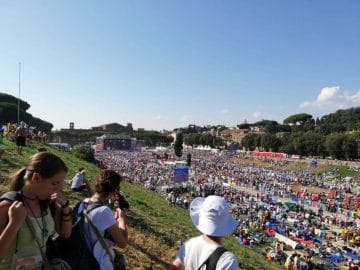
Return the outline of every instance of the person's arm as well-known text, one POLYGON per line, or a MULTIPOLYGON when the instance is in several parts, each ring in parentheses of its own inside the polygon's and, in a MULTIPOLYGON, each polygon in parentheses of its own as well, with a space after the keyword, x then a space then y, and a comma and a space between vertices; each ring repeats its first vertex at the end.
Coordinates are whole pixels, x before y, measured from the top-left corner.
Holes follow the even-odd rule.
POLYGON ((66 206, 68 207, 61 208, 57 208, 56 212, 55 223, 55 229, 56 231, 61 237, 66 238, 70 237, 72 230, 72 210, 70 206, 66 206))
POLYGON ((22 202, 18 201, 13 202, 11 205, 8 202, 4 201, 0 203, 0 261, 4 258, 8 251, 18 232, 27 216, 27 211, 22 202))
POLYGON ((126 214, 126 209, 125 211, 118 208, 117 209, 115 214, 115 218, 117 222, 111 226, 107 229, 108 232, 114 240, 117 246, 121 248, 125 248, 127 246, 128 240, 128 229, 127 231, 128 222, 126 214))
POLYGON ((183 244, 178 251, 176 255, 176 259, 169 265, 169 270, 184 270, 185 268, 184 264, 185 252, 185 244, 183 244))
POLYGON ((90 184, 87 178, 85 177, 84 176, 83 183, 88 187, 90 187, 90 184))
POLYGON ((51 200, 55 201, 56 210, 54 219, 55 223, 55 230, 61 237, 66 238, 70 237, 72 230, 72 210, 69 204, 69 202, 62 191, 51 195, 51 200))
POLYGON ((174 260, 170 266, 169 265, 169 270, 183 270, 185 269, 183 265, 177 260, 174 260))

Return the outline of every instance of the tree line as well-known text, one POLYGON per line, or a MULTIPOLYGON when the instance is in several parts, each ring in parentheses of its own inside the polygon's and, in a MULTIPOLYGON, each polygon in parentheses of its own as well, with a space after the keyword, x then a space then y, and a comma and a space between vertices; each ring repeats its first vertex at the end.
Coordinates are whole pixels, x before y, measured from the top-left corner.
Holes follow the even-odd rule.
POLYGON ((358 158, 360 141, 360 131, 352 134, 334 133, 327 135, 322 135, 314 131, 309 131, 307 132, 297 132, 278 134, 272 134, 268 133, 262 134, 249 134, 242 139, 241 146, 248 150, 253 150, 257 149, 266 151, 283 152, 289 154, 296 154, 304 156, 316 156, 325 157, 330 156, 337 159, 342 159, 353 160, 358 158))
POLYGON ((262 132, 258 133, 251 133, 245 136, 241 142, 241 146, 248 150, 253 150, 258 149, 268 151, 277 151, 289 154, 297 154, 305 156, 319 156, 323 157, 330 156, 337 159, 346 159, 351 160, 359 158, 360 144, 360 107, 343 110, 338 110, 337 112, 315 119, 311 115, 303 113, 290 116, 285 119, 281 125, 275 121, 263 120, 253 124, 242 124, 237 126, 241 128, 250 128, 253 126, 261 127, 262 132))

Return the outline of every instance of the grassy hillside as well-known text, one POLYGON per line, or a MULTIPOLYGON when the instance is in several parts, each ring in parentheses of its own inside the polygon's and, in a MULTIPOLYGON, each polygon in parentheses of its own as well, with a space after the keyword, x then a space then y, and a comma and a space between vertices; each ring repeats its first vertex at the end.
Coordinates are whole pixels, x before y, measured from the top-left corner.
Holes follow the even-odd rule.
MULTIPOLYGON (((121 188, 127 195, 130 203, 129 220, 129 236, 130 242, 128 246, 124 251, 127 261, 128 269, 166 269, 167 263, 172 261, 181 243, 188 238, 199 234, 192 224, 187 211, 183 209, 169 207, 165 200, 160 194, 148 191, 141 186, 134 185, 127 183, 122 183, 121 188)), ((31 154, 36 153, 37 149, 43 145, 37 142, 27 143, 24 152, 24 156, 18 156, 16 153, 16 147, 14 143, 4 140, 6 151, 0 162, 0 193, 4 192, 9 174, 15 171, 26 164, 28 158, 31 154)), ((251 249, 240 245, 232 238, 228 238, 224 240, 224 245, 235 253, 239 260, 240 264, 240 269, 254 270, 263 269, 271 269, 269 270, 281 269, 280 265, 267 262, 264 257, 251 249)), ((68 178, 71 178, 79 167, 84 167, 87 171, 88 179, 95 179, 99 169, 92 164, 86 162, 78 159, 71 154, 60 151, 46 144, 47 150, 56 154, 64 160, 69 168, 68 178)), ((75 195, 66 185, 65 189, 68 196, 73 204, 82 198, 76 193, 75 195)))

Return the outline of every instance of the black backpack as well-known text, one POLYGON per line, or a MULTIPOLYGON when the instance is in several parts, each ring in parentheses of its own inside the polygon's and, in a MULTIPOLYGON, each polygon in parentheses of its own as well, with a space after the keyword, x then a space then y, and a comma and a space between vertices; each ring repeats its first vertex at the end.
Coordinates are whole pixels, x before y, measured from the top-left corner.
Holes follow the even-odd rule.
MULTIPOLYGON (((68 262, 72 269, 78 269, 97 270, 101 269, 99 265, 87 243, 85 235, 83 230, 84 218, 83 212, 78 214, 79 205, 83 202, 79 202, 73 209, 73 223, 72 232, 70 237, 66 239, 59 237, 54 241, 49 240, 47 247, 47 256, 50 260, 53 257, 57 257, 62 259, 68 262)), ((103 205, 99 203, 92 204, 88 204, 84 203, 85 205, 84 211, 88 213, 97 208, 103 205)))

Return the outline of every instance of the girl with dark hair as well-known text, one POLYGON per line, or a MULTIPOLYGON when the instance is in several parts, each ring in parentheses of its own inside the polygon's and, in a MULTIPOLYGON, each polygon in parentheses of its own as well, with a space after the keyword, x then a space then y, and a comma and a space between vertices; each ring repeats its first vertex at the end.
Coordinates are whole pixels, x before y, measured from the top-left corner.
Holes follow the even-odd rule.
MULTIPOLYGON (((77 214, 79 214, 85 209, 94 204, 99 204, 101 205, 88 212, 88 215, 91 222, 96 228, 102 237, 106 235, 113 241, 115 245, 121 248, 125 248, 128 241, 128 234, 127 227, 128 223, 125 209, 116 208, 115 212, 113 213, 112 209, 105 205, 110 200, 115 200, 119 192, 119 187, 121 179, 121 176, 112 170, 102 170, 100 173, 96 181, 95 192, 91 197, 83 200, 77 210, 77 214)), ((113 260, 109 258, 101 243, 96 233, 90 224, 85 220, 83 229, 86 241, 89 248, 93 253, 99 264, 101 269, 109 270, 113 269, 113 260)))
POLYGON ((15 201, 6 199, 0 201, 0 269, 37 269, 41 269, 42 261, 40 248, 45 252, 48 237, 56 233, 65 238, 70 236, 72 228, 71 209, 69 206, 69 202, 63 192, 63 182, 68 170, 65 164, 60 158, 53 154, 48 152, 40 152, 30 157, 27 167, 20 170, 12 177, 9 188, 15 195, 15 201), (36 240, 34 237, 29 226, 34 228, 36 240), (50 203, 53 207, 51 212, 49 207, 50 203))

